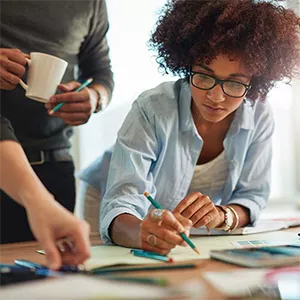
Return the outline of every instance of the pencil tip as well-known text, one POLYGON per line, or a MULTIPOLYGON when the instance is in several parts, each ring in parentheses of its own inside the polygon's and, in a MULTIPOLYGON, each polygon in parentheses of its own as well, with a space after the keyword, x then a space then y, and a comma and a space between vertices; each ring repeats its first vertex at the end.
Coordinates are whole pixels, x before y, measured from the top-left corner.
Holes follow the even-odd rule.
POLYGON ((173 263, 174 261, 174 259, 172 258, 170 258, 169 257, 168 262, 173 263))
POLYGON ((144 194, 146 197, 150 195, 149 194, 148 192, 144 192, 144 194))
POLYGON ((192 249, 199 255, 200 255, 200 251, 196 248, 192 249))
POLYGON ((50 110, 49 113, 49 115, 53 115, 54 111, 52 110, 50 110))

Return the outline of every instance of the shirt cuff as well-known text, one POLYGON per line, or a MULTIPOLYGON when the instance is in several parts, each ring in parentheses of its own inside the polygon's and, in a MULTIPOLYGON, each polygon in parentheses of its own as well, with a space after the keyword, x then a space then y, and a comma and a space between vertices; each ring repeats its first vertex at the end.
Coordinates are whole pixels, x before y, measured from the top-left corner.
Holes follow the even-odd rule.
POLYGON ((246 199, 235 199, 225 204, 228 205, 232 205, 234 204, 242 206, 249 209, 250 215, 250 223, 255 226, 256 223, 259 217, 261 211, 264 207, 261 206, 252 200, 246 199))
POLYGON ((112 222, 118 215, 124 214, 128 214, 132 215, 141 220, 142 220, 141 216, 136 212, 135 211, 128 208, 122 207, 118 207, 109 211, 102 220, 101 223, 100 229, 101 231, 101 239, 103 240, 104 244, 113 244, 113 243, 109 234, 109 229, 112 222))

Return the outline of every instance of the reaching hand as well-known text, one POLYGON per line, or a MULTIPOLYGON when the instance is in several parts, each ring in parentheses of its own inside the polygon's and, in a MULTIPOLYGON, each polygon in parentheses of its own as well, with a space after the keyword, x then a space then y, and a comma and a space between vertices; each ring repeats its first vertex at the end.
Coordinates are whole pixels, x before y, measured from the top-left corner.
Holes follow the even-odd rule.
POLYGON ((18 49, 0 48, 0 89, 7 90, 13 90, 19 83, 21 78, 24 74, 26 69, 25 68, 26 62, 27 64, 26 58, 29 58, 29 55, 25 54, 18 49))
POLYGON ((63 207, 57 202, 50 199, 52 201, 40 201, 42 205, 32 205, 26 208, 30 226, 34 235, 40 243, 42 248, 46 251, 47 265, 52 269, 59 269, 62 264, 78 265, 84 262, 89 256, 90 246, 89 235, 90 229, 89 224, 84 221, 77 218, 63 207), (73 249, 66 248, 67 251, 63 252, 59 251, 56 242, 61 239, 66 237, 72 241, 73 249))
POLYGON ((199 192, 195 192, 190 194, 180 202, 177 206, 173 211, 173 213, 178 213, 192 221, 192 227, 198 228, 202 226, 206 226, 208 228, 214 228, 218 226, 224 222, 224 214, 216 208, 214 204, 207 195, 203 195, 199 192))
POLYGON ((86 123, 89 119, 91 115, 95 110, 97 104, 97 100, 94 95, 89 88, 85 88, 79 92, 72 92, 81 85, 79 82, 72 81, 65 84, 60 84, 57 88, 64 92, 63 93, 52 96, 48 103, 46 104, 46 108, 50 111, 57 105, 62 102, 66 103, 57 111, 51 115, 61 118, 68 124, 72 126, 80 125, 86 123))
POLYGON ((156 209, 151 211, 143 221, 140 226, 140 247, 145 250, 159 253, 163 254, 167 254, 177 245, 186 246, 186 243, 182 239, 179 234, 180 233, 185 232, 188 237, 191 226, 191 221, 187 219, 179 214, 174 214, 167 210, 162 210, 156 209))

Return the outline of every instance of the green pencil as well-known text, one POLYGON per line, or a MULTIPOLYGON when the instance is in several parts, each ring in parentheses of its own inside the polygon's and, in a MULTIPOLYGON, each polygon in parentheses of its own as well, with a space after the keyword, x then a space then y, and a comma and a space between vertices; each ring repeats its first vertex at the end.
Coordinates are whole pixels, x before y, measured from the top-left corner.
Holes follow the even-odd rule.
MULTIPOLYGON (((93 80, 93 78, 89 78, 83 82, 74 92, 78 92, 82 90, 84 88, 88 86, 93 80)), ((66 102, 62 102, 57 105, 51 110, 50 110, 49 114, 51 115, 61 108, 65 103, 66 102)))
MULTIPOLYGON (((200 252, 192 242, 185 234, 186 233, 179 233, 179 234, 182 238, 196 253, 200 255, 200 252)), ((147 191, 146 193, 145 191, 144 195, 151 203, 154 207, 158 209, 162 209, 162 208, 159 203, 156 202, 147 191)))
POLYGON ((133 272, 144 271, 168 270, 179 269, 195 268, 198 266, 195 264, 166 264, 162 265, 143 265, 130 267, 124 266, 126 267, 103 267, 95 268, 89 271, 90 274, 101 275, 113 273, 133 272))

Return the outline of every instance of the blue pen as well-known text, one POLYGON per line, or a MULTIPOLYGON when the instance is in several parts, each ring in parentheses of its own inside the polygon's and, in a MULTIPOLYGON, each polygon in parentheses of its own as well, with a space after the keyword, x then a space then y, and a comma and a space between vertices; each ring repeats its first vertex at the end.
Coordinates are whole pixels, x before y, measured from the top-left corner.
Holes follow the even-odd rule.
POLYGON ((30 272, 34 273, 35 269, 33 268, 25 268, 17 265, 7 264, 0 264, 0 272, 1 274, 12 273, 23 273, 25 272, 30 273, 30 272))
MULTIPOLYGON (((16 265, 27 268, 31 269, 48 271, 50 272, 54 272, 54 271, 49 270, 49 268, 43 265, 38 264, 27 260, 22 260, 18 259, 14 261, 16 265)), ((77 266, 69 266, 65 265, 60 268, 59 271, 60 272, 79 272, 77 266)), ((59 273, 57 272, 55 272, 55 273, 59 273)))

